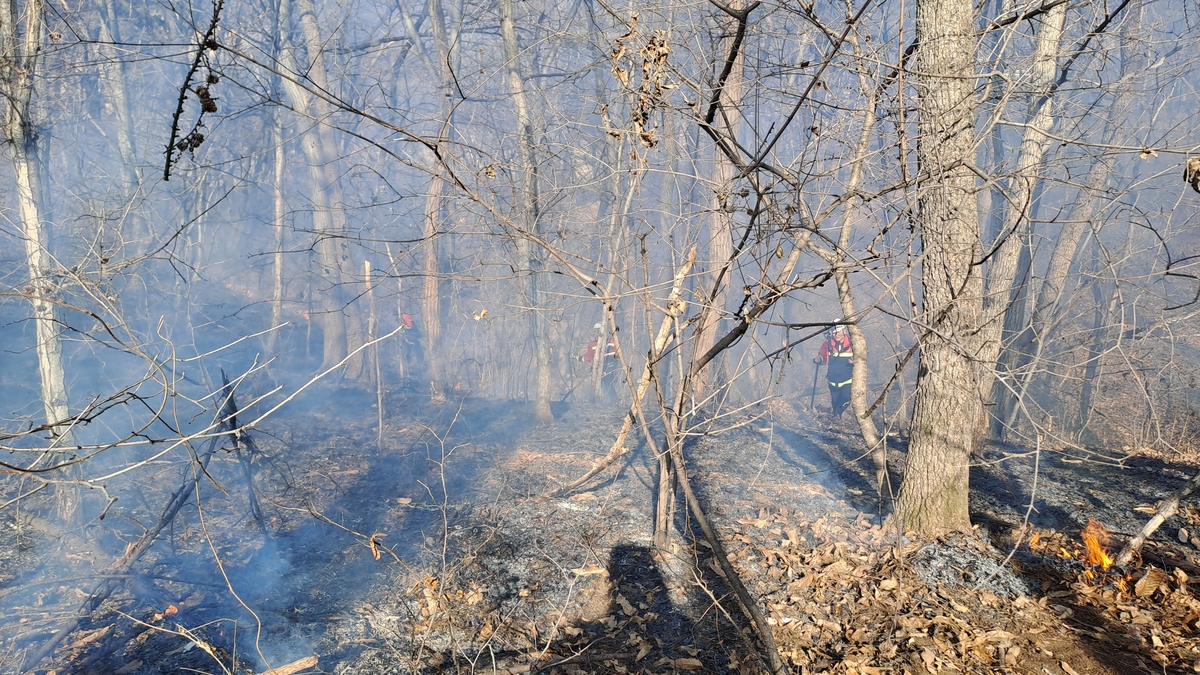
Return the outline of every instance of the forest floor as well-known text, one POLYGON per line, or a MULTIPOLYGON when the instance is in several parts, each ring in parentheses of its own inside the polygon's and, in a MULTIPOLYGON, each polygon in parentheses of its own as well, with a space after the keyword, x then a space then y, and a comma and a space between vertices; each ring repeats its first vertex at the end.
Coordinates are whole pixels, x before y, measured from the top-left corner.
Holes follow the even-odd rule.
MULTIPOLYGON (((642 442, 579 492, 552 499, 544 495, 582 475, 606 452, 620 426, 622 410, 611 406, 561 405, 556 425, 537 425, 524 405, 477 400, 435 406, 397 397, 388 399, 382 439, 378 441, 373 396, 347 390, 295 404, 263 427, 254 481, 266 518, 261 528, 250 514, 240 467, 232 455, 218 454, 200 491, 200 509, 188 507, 106 603, 39 664, 22 665, 22 653, 44 643, 78 607, 184 478, 179 466, 164 465, 127 488, 122 508, 82 529, 56 526, 44 518, 9 514, 0 523, 0 672, 140 674, 192 671, 208 673, 315 672, 372 675, 408 673, 765 673, 750 626, 681 503, 670 552, 651 547, 656 462, 642 442)), ((1200 672, 1200 537, 1200 512, 1189 507, 1162 527, 1130 569, 1105 571, 1084 562, 1080 532, 1092 519, 1110 528, 1110 552, 1140 528, 1150 507, 1197 471, 1188 459, 1133 451, 1114 456, 993 446, 972 470, 972 532, 936 541, 912 541, 883 526, 860 441, 841 425, 778 403, 754 416, 723 419, 686 447, 693 485, 724 539, 734 566, 767 612, 780 651, 795 673, 989 673, 1109 675, 1200 672)), ((903 438, 894 438, 889 459, 896 475, 903 471, 903 438)))

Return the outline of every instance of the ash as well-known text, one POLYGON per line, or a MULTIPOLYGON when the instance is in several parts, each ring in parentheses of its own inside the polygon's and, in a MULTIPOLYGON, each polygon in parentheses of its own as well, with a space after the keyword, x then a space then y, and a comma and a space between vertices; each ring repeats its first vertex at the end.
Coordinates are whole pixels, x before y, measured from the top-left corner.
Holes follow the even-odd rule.
POLYGON ((1006 552, 997 550, 988 544, 973 538, 954 538, 946 541, 929 543, 918 549, 912 556, 910 563, 915 574, 924 582, 933 587, 942 586, 949 589, 986 589, 1000 597, 1010 599, 1033 595, 1034 591, 1025 580, 1018 576, 1011 566, 1003 564, 1006 552))
MULTIPOLYGON (((403 673, 538 671, 567 660, 570 672, 602 673, 641 663, 651 672, 700 669, 716 672, 756 671, 756 656, 742 638, 748 626, 681 501, 676 507, 671 549, 655 552, 650 543, 658 465, 653 448, 632 436, 627 454, 574 494, 548 496, 584 473, 607 452, 627 410, 593 405, 563 407, 554 425, 538 425, 524 404, 466 399, 451 405, 433 405, 398 396, 389 399, 382 444, 377 446, 369 393, 340 391, 272 419, 263 431, 256 483, 268 521, 265 534, 254 526, 238 493, 206 491, 205 521, 185 509, 172 531, 145 559, 138 577, 112 598, 112 611, 83 627, 97 636, 66 641, 54 657, 56 664, 85 664, 91 671, 146 675, 188 668, 214 672, 213 659, 164 628, 184 625, 208 642, 232 673, 251 673, 319 654, 323 672, 387 675, 403 673)), ((763 411, 697 432, 684 447, 692 483, 750 590, 766 604, 794 663, 818 670, 838 661, 846 649, 874 649, 874 659, 899 659, 889 632, 861 633, 862 624, 886 626, 895 612, 925 611, 940 597, 983 596, 978 611, 1001 621, 1011 609, 987 599, 991 595, 1021 606, 1046 585, 1028 574, 1030 553, 1003 560, 1032 500, 1031 526, 1072 528, 1086 516, 1126 512, 1174 487, 1160 480, 1170 468, 1144 460, 1109 472, 1047 457, 1037 492, 1025 490, 1031 462, 1020 457, 973 468, 972 510, 981 534, 912 545, 886 532, 860 439, 799 416, 763 411), (846 614, 859 605, 883 612, 875 618, 846 614), (895 596, 895 608, 875 601, 895 596)), ((83 582, 44 583, 56 579, 86 579, 87 572, 65 566, 81 557, 71 540, 35 551, 25 531, 49 540, 50 527, 19 529, 14 521, 0 521, 0 581, 9 575, 11 620, 0 622, 6 644, 27 644, 46 635, 91 587, 83 582)), ((91 560, 115 559, 139 531, 132 523, 154 513, 163 497, 149 482, 138 489, 141 510, 113 511, 114 535, 89 542, 91 560)), ((236 486, 241 467, 223 456, 210 467, 215 481, 236 486)), ((903 440, 891 449, 895 466, 903 463, 903 440)), ((178 484, 174 474, 163 474, 162 487, 178 484)), ((1187 474, 1172 468, 1175 483, 1187 474)))

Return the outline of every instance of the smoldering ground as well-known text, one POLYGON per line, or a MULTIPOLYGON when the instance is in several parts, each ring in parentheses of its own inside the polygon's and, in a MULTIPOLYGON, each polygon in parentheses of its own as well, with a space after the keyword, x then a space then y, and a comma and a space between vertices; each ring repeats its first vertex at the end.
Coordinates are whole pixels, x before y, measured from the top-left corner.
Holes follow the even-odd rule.
MULTIPOLYGON (((374 674, 462 670, 524 672, 562 662, 561 668, 597 673, 622 663, 656 673, 693 667, 719 672, 756 667, 753 644, 740 637, 747 626, 682 504, 677 506, 672 550, 655 554, 650 543, 657 464, 653 448, 631 440, 630 453, 576 493, 550 498, 546 494, 580 476, 607 451, 626 410, 583 403, 558 405, 556 425, 537 425, 524 403, 465 398, 435 405, 408 390, 385 397, 383 434, 376 427, 376 392, 321 382, 251 430, 256 445, 250 485, 231 438, 223 440, 204 473, 195 472, 194 454, 181 450, 109 481, 105 488, 120 499, 97 521, 103 502, 88 499, 82 524, 54 523, 49 495, 35 495, 7 522, 3 626, 7 671, 23 671, 22 654, 45 644, 159 514, 172 491, 194 479, 197 491, 150 550, 121 578, 114 593, 37 667, 72 672, 256 672, 316 655, 325 671, 374 674), (251 483, 263 510, 262 526, 249 508, 251 483)), ((908 544, 879 527, 888 510, 879 504, 859 440, 796 400, 732 415, 696 431, 684 448, 703 505, 731 543, 736 567, 777 618, 782 644, 803 621, 834 621, 819 609, 790 610, 792 578, 838 579, 831 562, 872 558, 887 571, 885 551, 908 544), (780 564, 798 554, 818 574, 780 564), (854 527, 869 535, 861 549, 854 527)), ((1135 506, 1153 501, 1186 474, 1182 467, 1143 459, 1106 470, 1061 454, 1042 456, 996 447, 974 471, 973 509, 989 536, 966 549, 940 542, 910 552, 903 565, 913 583, 960 593, 986 579, 988 593, 1015 601, 1052 588, 1026 551, 1006 565, 1004 553, 1032 501, 1031 525, 1069 530, 1091 515, 1106 518, 1124 532, 1136 527, 1135 506), (1054 475, 1034 480, 1035 464, 1054 475)), ((849 630, 790 648, 793 664, 833 664, 854 642, 849 630)), ((243 421, 292 392, 272 392, 279 379, 253 373, 237 386, 243 421)), ((150 456, 112 453, 95 466, 110 470, 150 456)), ((889 436, 893 470, 903 470, 904 436, 889 436)), ((211 398, 180 417, 203 429, 211 398)), ((214 392, 184 379, 181 393, 199 402, 214 392)), ((876 656, 888 653, 887 636, 879 636, 876 656)))

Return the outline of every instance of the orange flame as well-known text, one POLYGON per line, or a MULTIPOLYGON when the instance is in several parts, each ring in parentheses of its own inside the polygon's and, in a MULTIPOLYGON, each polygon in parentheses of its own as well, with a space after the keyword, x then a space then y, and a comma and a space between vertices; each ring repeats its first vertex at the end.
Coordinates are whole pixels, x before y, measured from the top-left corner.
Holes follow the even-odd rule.
POLYGON ((1082 532, 1082 538, 1086 548, 1086 555, 1084 559, 1087 564, 1100 566, 1102 570, 1107 570, 1112 566, 1113 560, 1106 551, 1110 538, 1108 530, 1100 523, 1095 520, 1089 519, 1088 525, 1082 532))

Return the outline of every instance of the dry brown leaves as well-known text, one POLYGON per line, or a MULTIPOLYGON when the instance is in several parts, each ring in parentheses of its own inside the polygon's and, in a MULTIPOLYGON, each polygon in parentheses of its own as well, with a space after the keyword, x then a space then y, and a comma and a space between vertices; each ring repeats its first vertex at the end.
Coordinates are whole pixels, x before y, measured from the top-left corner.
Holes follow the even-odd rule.
MULTIPOLYGON (((1037 597, 1004 598, 985 588, 932 586, 919 578, 905 562, 921 545, 901 543, 878 527, 829 515, 811 521, 802 514, 762 510, 757 518, 743 518, 740 532, 726 536, 735 566, 764 598, 779 649, 798 673, 1067 673, 1121 673, 1133 668, 1200 670, 1200 602, 1194 597, 1187 574, 1147 567, 1126 578, 1110 575, 1089 579, 1081 562, 1070 568, 1074 573, 1047 576, 1049 570, 1023 570, 1047 590, 1037 597)), ((985 547, 968 539, 944 545, 985 547)))

